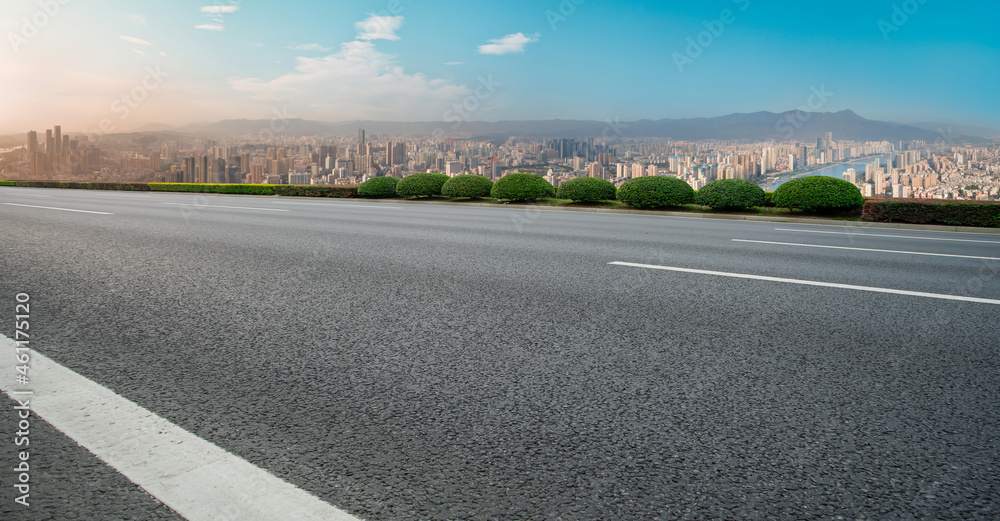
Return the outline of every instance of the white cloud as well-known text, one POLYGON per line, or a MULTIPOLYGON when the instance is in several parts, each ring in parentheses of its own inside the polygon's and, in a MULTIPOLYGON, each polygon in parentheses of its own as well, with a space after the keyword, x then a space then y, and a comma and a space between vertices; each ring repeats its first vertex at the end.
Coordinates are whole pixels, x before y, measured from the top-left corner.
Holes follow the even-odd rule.
POLYGON ((322 46, 313 42, 308 44, 304 44, 292 47, 288 47, 289 49, 307 51, 311 51, 328 52, 332 50, 331 48, 322 46))
POLYGON ((163 51, 158 51, 158 54, 161 56, 167 56, 167 53, 163 51))
POLYGON ((294 71, 274 79, 238 78, 229 80, 231 87, 238 91, 249 93, 253 99, 273 104, 286 104, 295 112, 330 121, 357 119, 416 120, 441 120, 451 104, 472 93, 469 88, 441 79, 430 79, 421 74, 408 74, 396 61, 395 56, 379 52, 371 41, 353 41, 343 44, 338 52, 322 58, 299 57, 294 71))
POLYGON ((146 16, 137 14, 132 14, 128 16, 130 21, 139 25, 146 25, 146 16))
POLYGON ((477 51, 481 54, 485 54, 500 55, 514 53, 524 53, 526 44, 538 41, 539 34, 528 36, 522 33, 514 33, 499 39, 491 39, 489 44, 480 45, 477 51))
POLYGON ((383 39, 395 41, 401 38, 394 33, 402 26, 404 16, 384 16, 370 15, 366 20, 355 23, 355 27, 361 32, 356 39, 361 40, 372 40, 383 39))
POLYGON ((206 13, 214 14, 225 13, 233 13, 239 10, 239 6, 229 5, 222 6, 218 5, 213 6, 205 6, 200 8, 201 12, 206 13))
POLYGON ((120 35, 119 38, 128 42, 139 45, 148 46, 152 46, 152 44, 144 40, 137 38, 129 36, 120 35))
POLYGON ((133 48, 132 51, 140 55, 145 55, 145 52, 133 48))
POLYGON ((448 66, 455 66, 462 65, 465 63, 463 62, 446 62, 445 65, 448 66))
POLYGON ((196 29, 211 30, 216 31, 220 31, 224 30, 223 25, 207 24, 204 24, 195 26, 196 29))
POLYGON ((265 46, 261 43, 255 42, 241 42, 244 43, 246 45, 253 47, 263 47, 265 46))

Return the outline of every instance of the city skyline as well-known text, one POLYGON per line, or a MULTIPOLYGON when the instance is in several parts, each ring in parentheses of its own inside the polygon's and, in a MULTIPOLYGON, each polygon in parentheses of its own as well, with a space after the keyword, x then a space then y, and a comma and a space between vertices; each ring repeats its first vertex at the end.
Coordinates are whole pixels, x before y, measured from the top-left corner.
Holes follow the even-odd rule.
POLYGON ((427 6, 402 0, 327 5, 308 1, 284 6, 186 1, 167 5, 109 2, 96 6, 61 0, 38 2, 18 0, 0 18, 7 42, 0 59, 8 79, 0 88, 4 114, 0 133, 19 133, 61 122, 65 132, 114 132, 134 130, 155 123, 173 126, 228 119, 284 117, 323 121, 488 121, 558 119, 627 120, 700 117, 805 108, 817 111, 853 110, 870 119, 907 123, 933 121, 998 128, 1000 106, 989 89, 1000 77, 992 64, 1000 59, 1000 37, 987 26, 998 7, 978 2, 955 7, 922 0, 880 3, 845 2, 835 7, 734 0, 679 6, 640 1, 625 7, 603 2, 574 0, 539 5, 522 2, 473 6, 450 1, 427 6))

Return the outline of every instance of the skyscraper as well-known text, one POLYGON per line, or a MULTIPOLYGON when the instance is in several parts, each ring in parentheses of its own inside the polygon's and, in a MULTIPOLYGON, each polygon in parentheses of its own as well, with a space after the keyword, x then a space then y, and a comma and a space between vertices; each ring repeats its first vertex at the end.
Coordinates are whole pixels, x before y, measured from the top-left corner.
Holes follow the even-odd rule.
POLYGON ((54 128, 54 151, 55 155, 59 155, 61 150, 62 144, 61 126, 57 125, 54 128))

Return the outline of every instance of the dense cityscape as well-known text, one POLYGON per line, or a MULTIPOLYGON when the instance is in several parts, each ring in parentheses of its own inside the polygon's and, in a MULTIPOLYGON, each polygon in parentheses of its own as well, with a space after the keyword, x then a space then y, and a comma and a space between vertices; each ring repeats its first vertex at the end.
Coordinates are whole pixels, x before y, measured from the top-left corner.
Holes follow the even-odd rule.
POLYGON ((510 137, 505 140, 369 135, 361 128, 355 136, 275 136, 265 140, 255 135, 220 138, 190 137, 161 138, 154 134, 89 136, 63 134, 60 125, 41 133, 28 131, 25 146, 6 151, 4 179, 81 181, 330 185, 357 185, 375 176, 403 177, 417 172, 440 172, 448 175, 475 174, 497 179, 511 172, 532 172, 556 185, 575 177, 600 177, 619 186, 629 179, 645 176, 676 176, 698 189, 717 179, 748 179, 770 189, 782 181, 816 172, 840 177, 858 186, 864 195, 905 198, 975 200, 1000 200, 1000 145, 954 146, 916 141, 859 142, 838 140, 829 132, 815 142, 676 141, 660 138, 606 137, 581 139, 510 137))

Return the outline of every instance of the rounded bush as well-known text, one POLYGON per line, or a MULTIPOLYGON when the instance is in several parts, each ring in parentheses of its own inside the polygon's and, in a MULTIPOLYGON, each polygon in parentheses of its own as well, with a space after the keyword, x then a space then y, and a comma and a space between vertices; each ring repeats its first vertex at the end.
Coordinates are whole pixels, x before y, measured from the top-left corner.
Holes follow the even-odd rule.
POLYGON ((487 197, 490 195, 493 184, 491 180, 483 176, 477 175, 459 175, 449 179, 442 187, 441 191, 441 195, 452 198, 478 198, 487 197))
POLYGON ((642 209, 675 206, 681 206, 694 201, 694 190, 689 184, 679 178, 663 176, 647 176, 628 180, 618 189, 617 196, 618 200, 632 207, 642 209))
POLYGON ((513 173, 505 176, 493 184, 491 191, 491 196, 498 199, 513 201, 529 201, 547 197, 553 197, 556 189, 547 181, 541 177, 530 173, 513 173))
POLYGON ((557 192, 557 197, 563 199, 568 199, 579 202, 594 202, 615 199, 617 191, 614 184, 604 179, 593 177, 582 177, 568 180, 560 185, 557 192))
POLYGON ((753 182, 740 179, 720 179, 709 183, 701 189, 697 191, 695 199, 696 204, 707 206, 717 210, 745 209, 765 205, 765 191, 753 182))
POLYGON ((395 177, 387 176, 380 176, 368 180, 362 183, 358 189, 358 197, 377 198, 396 197, 396 186, 400 179, 395 177))
POLYGON ((425 197, 440 196, 442 193, 442 186, 451 178, 445 174, 437 173, 420 173, 410 175, 400 180, 396 187, 396 194, 403 197, 425 197))
POLYGON ((824 176, 810 176, 791 180, 783 184, 776 189, 771 201, 778 207, 804 210, 814 212, 828 212, 853 209, 863 206, 864 200, 860 190, 853 184, 843 180, 824 176))

